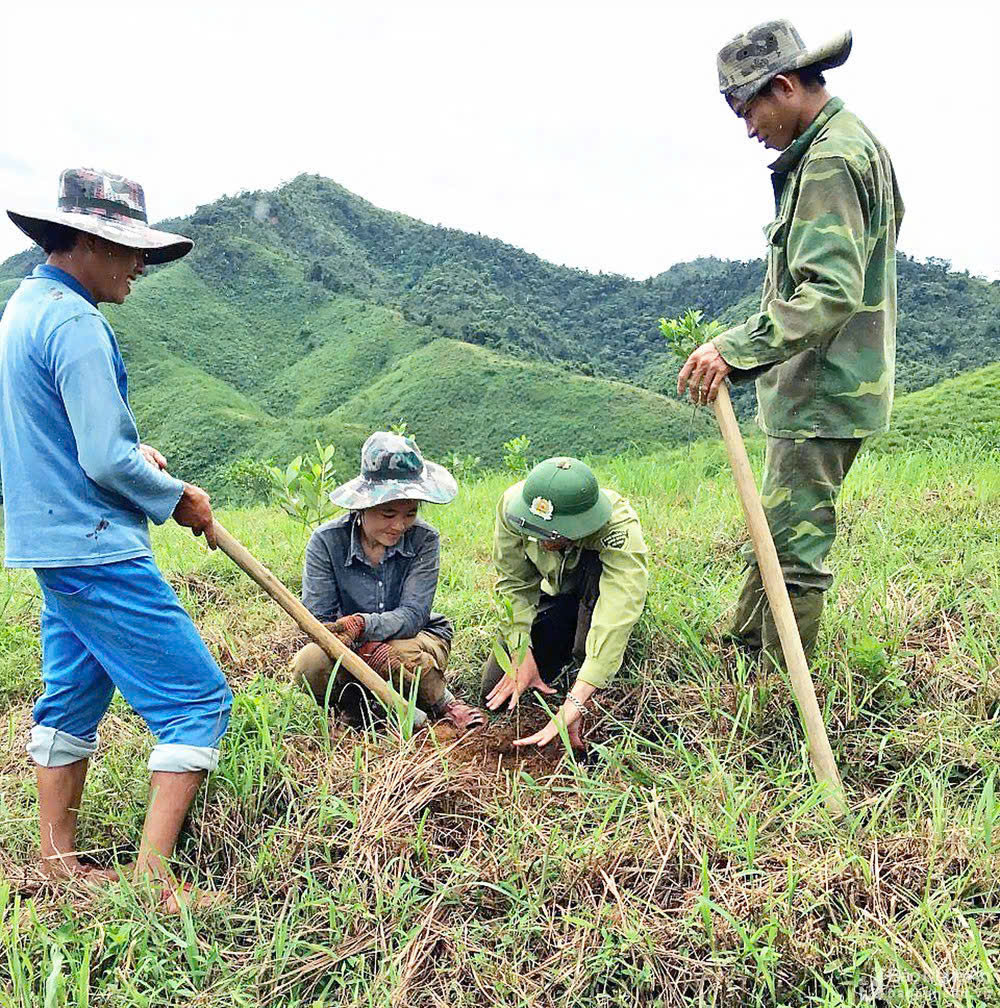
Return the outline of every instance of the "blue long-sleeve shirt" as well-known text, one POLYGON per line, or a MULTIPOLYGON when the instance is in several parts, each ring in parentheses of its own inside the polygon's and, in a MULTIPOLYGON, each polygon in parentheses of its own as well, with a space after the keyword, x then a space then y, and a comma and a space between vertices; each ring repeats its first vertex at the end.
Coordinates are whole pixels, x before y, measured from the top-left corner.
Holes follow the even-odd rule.
POLYGON ((126 371, 113 331, 88 292, 77 280, 58 268, 44 264, 23 280, 11 297, 0 320, 0 473, 3 485, 6 566, 14 567, 50 567, 99 565, 151 554, 147 518, 160 525, 171 515, 182 493, 184 483, 149 464, 141 454, 135 420, 128 404, 126 371))

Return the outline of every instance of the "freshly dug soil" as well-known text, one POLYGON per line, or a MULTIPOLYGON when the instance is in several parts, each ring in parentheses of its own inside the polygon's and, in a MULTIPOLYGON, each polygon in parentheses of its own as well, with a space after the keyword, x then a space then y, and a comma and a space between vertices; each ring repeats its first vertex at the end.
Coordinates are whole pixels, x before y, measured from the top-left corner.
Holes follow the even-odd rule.
POLYGON ((548 723, 549 715, 540 706, 523 702, 514 712, 491 716, 488 724, 483 728, 464 733, 446 723, 438 723, 431 726, 434 739, 431 744, 454 746, 449 752, 449 759, 503 769, 523 769, 533 776, 551 776, 566 753, 560 738, 541 749, 535 746, 516 747, 512 744, 516 739, 527 737, 542 729, 548 723))

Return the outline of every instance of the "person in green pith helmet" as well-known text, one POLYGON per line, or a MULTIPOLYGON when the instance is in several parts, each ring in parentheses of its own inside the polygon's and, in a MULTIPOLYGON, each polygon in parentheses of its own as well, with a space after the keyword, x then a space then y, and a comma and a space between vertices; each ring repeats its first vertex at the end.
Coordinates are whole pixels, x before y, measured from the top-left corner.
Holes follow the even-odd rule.
POLYGON ((583 664, 561 707, 542 730, 513 744, 546 746, 565 725, 573 748, 582 748, 581 722, 593 693, 605 687, 621 666, 628 638, 644 607, 648 585, 647 549, 637 514, 627 500, 614 491, 600 487, 592 470, 578 458, 554 457, 537 464, 525 480, 506 489, 497 506, 492 554, 498 574, 496 593, 510 604, 504 644, 513 665, 509 675, 492 655, 482 673, 482 693, 491 712, 507 703, 511 710, 526 690, 555 694, 552 684, 575 657, 583 664))

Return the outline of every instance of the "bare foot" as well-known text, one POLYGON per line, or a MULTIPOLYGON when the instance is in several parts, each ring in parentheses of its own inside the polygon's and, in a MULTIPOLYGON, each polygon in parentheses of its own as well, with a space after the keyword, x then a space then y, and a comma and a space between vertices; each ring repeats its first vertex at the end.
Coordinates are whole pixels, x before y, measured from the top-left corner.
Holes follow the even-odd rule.
POLYGON ((106 882, 117 881, 120 877, 120 869, 116 867, 105 868, 101 868, 97 866, 85 865, 85 878, 91 881, 100 882, 106 882))
POLYGON ((41 872, 48 881, 67 881, 100 882, 108 881, 117 878, 117 869, 102 869, 90 864, 80 861, 76 855, 54 856, 41 858, 41 872))
POLYGON ((164 913, 171 915, 179 915, 184 907, 190 911, 214 909, 225 905, 230 901, 225 893, 200 892, 189 883, 182 883, 170 884, 161 882, 159 902, 159 909, 164 913))
POLYGON ((441 720, 452 724, 461 731, 467 731, 486 725, 486 713, 479 708, 471 706, 456 698, 445 705, 441 710, 441 720))

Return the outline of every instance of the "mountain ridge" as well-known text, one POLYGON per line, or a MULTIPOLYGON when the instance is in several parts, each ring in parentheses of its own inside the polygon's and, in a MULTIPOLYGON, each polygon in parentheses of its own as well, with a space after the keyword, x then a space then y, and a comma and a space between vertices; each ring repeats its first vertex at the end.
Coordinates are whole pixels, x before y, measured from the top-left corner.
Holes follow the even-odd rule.
MULTIPOLYGON (((132 375, 132 399, 143 433, 181 461, 190 477, 218 486, 229 462, 244 455, 283 461, 321 438, 352 452, 367 429, 405 420, 429 455, 471 451, 488 463, 499 459, 503 434, 527 434, 537 447, 583 454, 648 446, 706 429, 669 394, 678 368, 658 332, 657 319, 694 308, 735 323, 756 307, 763 267, 760 260, 737 262, 709 257, 676 265, 642 281, 555 265, 497 239, 436 226, 375 206, 327 178, 302 174, 278 189, 226 196, 161 225, 194 238, 194 251, 180 262, 148 270, 125 305, 107 307, 132 375), (442 372, 437 391, 425 371, 430 366, 442 372), (545 396, 531 394, 531 380, 547 390, 545 396), (454 372, 458 365, 467 369, 464 382, 454 372), (469 354, 466 344, 489 353, 469 354), (576 416, 564 416, 569 400, 576 416)), ((899 392, 909 391, 1000 358, 1000 285, 951 271, 943 259, 921 264, 900 256, 899 392)), ((42 255, 29 249, 0 264, 0 298, 5 298, 42 255)), ((746 415, 752 403, 752 388, 741 388, 735 398, 746 415)))

